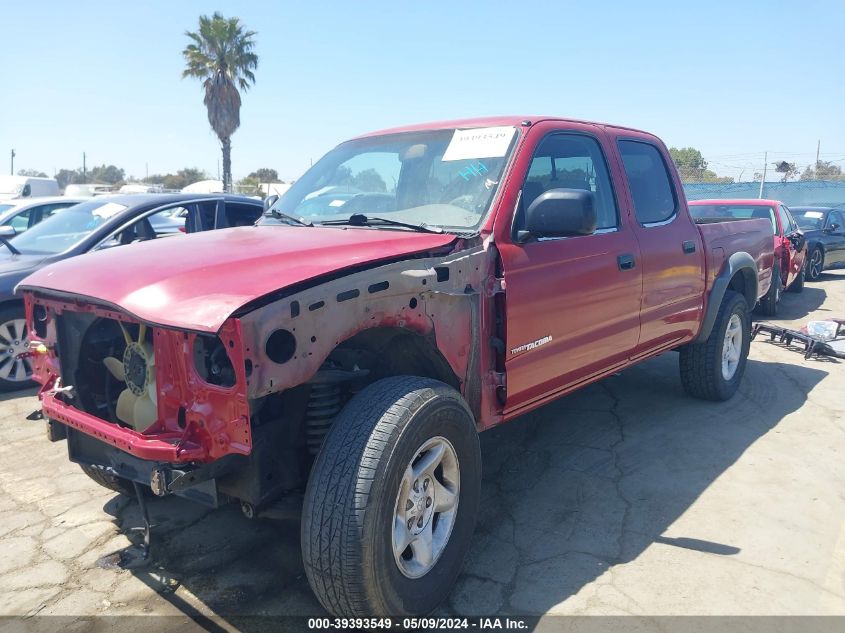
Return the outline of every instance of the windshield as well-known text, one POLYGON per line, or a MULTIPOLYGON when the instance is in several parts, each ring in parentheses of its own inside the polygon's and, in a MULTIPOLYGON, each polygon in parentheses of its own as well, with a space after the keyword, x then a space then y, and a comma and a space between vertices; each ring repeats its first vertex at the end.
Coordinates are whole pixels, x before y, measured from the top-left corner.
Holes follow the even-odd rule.
POLYGON ((65 251, 87 236, 96 228, 114 215, 126 209, 126 206, 101 199, 96 199, 91 201, 72 206, 52 216, 14 238, 14 247, 21 252, 28 254, 55 254, 65 251))
POLYGON ((773 208, 769 206, 757 205, 735 205, 706 204, 702 205, 689 205, 691 215, 694 219, 711 218, 726 218, 741 219, 762 218, 769 219, 772 224, 774 234, 778 232, 773 208))
POLYGON ((282 220, 272 217, 272 210, 317 224, 326 221, 347 219, 354 214, 377 216, 396 221, 463 232, 477 230, 486 214, 498 186, 516 134, 514 126, 464 130, 451 129, 397 134, 357 139, 338 146, 317 163, 276 202, 260 223, 276 223, 282 220))
POLYGON ((824 212, 820 210, 792 209, 794 217, 801 229, 808 230, 822 230, 824 223, 824 212))
POLYGON ((6 204, 0 204, 0 214, 1 214, 6 211, 13 208, 16 205, 6 204))

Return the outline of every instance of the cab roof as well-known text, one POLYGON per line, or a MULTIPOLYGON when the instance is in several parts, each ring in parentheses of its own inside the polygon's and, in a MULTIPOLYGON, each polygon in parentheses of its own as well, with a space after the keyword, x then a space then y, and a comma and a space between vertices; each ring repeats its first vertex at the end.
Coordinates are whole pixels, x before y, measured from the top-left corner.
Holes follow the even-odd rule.
POLYGON ((632 131, 648 134, 648 132, 629 127, 597 122, 551 116, 523 115, 503 115, 497 116, 459 119, 422 123, 379 130, 360 135, 355 138, 362 138, 400 133, 458 128, 463 129, 503 126, 525 127, 544 121, 554 121, 566 123, 575 123, 595 125, 601 127, 632 131))

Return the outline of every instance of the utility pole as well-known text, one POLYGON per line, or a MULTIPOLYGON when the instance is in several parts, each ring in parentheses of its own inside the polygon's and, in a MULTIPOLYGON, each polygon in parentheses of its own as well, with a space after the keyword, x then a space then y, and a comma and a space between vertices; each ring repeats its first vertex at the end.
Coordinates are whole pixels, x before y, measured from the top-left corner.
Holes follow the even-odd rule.
POLYGON ((820 138, 817 143, 816 161, 814 167, 814 179, 818 179, 817 170, 818 172, 820 153, 820 138))
POLYGON ((86 154, 87 153, 83 152, 83 182, 87 182, 87 171, 86 158, 86 154))
POLYGON ((14 161, 16 154, 15 150, 13 148, 11 151, 11 160, 10 175, 14 175, 14 161))
POLYGON ((763 199, 764 186, 767 170, 767 152, 764 152, 764 168, 761 180, 758 198, 763 199))

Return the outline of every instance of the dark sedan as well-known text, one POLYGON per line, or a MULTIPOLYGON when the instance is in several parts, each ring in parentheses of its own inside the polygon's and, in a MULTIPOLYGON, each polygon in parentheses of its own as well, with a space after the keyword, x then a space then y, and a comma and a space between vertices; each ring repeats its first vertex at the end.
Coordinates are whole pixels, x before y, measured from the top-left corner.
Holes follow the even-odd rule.
POLYGON ((837 206, 819 206, 791 207, 794 216, 805 235, 808 245, 808 261, 806 271, 806 278, 811 281, 818 279, 824 269, 836 267, 845 263, 845 205, 837 206))
MULTIPOLYGON (((260 200, 230 195, 168 194, 101 196, 71 207, 43 221, 5 244, 6 253, 0 256, 0 392, 31 385, 31 367, 25 354, 27 347, 23 302, 14 292, 16 285, 29 274, 49 264, 95 250, 107 249, 153 239, 178 239, 188 233, 235 226, 252 225, 261 215, 264 206, 260 200)), ((0 227, 0 239, 14 237, 14 229, 0 227)))

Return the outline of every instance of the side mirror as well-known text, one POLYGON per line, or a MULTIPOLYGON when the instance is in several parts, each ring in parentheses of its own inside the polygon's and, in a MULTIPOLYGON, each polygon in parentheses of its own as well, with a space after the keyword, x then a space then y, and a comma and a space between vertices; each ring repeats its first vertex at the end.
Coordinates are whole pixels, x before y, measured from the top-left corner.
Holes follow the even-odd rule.
POLYGON ((841 228, 839 224, 837 223, 832 223, 824 230, 827 232, 833 233, 839 231, 841 228))
POLYGON ((22 189, 21 194, 22 197, 30 197, 31 195, 31 185, 29 184, 25 184, 22 189))
POLYGON ((275 194, 265 197, 263 204, 263 208, 264 212, 268 211, 271 206, 278 200, 280 196, 275 194))
POLYGON ((17 233, 16 229, 10 225, 4 225, 0 227, 0 239, 9 239, 15 237, 17 233))
POLYGON ((562 188, 545 191, 533 201, 525 212, 525 230, 520 230, 517 235, 517 241, 524 242, 532 238, 547 237, 560 237, 589 235, 595 233, 597 221, 593 193, 587 190, 562 188))

